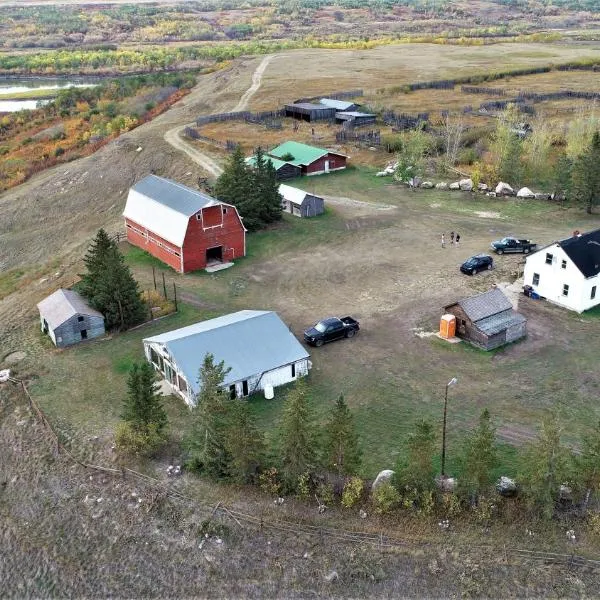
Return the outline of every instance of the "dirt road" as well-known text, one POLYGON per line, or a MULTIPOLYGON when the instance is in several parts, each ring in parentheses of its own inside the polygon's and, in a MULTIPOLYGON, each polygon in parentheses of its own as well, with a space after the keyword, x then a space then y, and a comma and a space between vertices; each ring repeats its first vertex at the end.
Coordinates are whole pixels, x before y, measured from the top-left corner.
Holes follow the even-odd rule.
MULTIPOLYGON (((187 144, 181 135, 186 127, 193 127, 196 123, 191 123, 183 126, 178 126, 167 131, 164 136, 165 141, 174 148, 184 153, 200 166, 214 177, 218 177, 224 170, 207 154, 187 144)), ((244 92, 239 101, 231 112, 238 112, 246 109, 251 98, 260 88, 262 81, 262 77, 268 65, 276 57, 273 55, 266 55, 253 73, 251 86, 244 92)))

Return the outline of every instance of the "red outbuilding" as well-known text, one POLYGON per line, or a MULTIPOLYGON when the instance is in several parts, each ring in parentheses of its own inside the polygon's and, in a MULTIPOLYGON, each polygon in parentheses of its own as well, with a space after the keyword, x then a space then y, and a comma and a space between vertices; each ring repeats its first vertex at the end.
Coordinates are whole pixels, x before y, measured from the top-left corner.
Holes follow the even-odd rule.
POLYGON ((234 206, 219 201, 201 192, 161 177, 150 175, 134 185, 129 192, 124 214, 127 238, 130 243, 146 251, 181 273, 202 269, 213 264, 228 262, 245 255, 245 228, 237 210, 234 206))

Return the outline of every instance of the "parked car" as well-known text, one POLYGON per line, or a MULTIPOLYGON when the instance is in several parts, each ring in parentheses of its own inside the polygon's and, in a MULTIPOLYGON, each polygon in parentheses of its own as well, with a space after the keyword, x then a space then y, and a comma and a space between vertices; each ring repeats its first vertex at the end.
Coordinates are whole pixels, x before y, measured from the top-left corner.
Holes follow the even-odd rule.
POLYGON ((496 253, 500 255, 504 253, 524 253, 526 254, 537 249, 537 244, 525 239, 519 239, 512 237, 506 237, 502 239, 492 242, 491 247, 496 253))
POLYGON ((493 267, 493 259, 490 255, 480 254, 471 257, 464 262, 460 267, 460 271, 466 274, 473 275, 480 271, 485 270, 491 270, 493 267))
POLYGON ((321 320, 312 327, 304 331, 304 339, 306 343, 319 347, 328 342, 343 338, 350 338, 357 334, 360 328, 359 322, 350 316, 340 318, 331 317, 321 320))

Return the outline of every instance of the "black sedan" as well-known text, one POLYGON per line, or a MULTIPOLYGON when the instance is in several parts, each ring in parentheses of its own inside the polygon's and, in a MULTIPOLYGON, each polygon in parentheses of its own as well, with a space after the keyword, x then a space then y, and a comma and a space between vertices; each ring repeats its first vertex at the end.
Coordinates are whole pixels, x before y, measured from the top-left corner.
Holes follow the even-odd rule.
POLYGON ((487 270, 491 270, 493 267, 493 259, 490 255, 480 254, 471 257, 464 262, 460 267, 460 272, 470 275, 474 275, 480 271, 487 270))

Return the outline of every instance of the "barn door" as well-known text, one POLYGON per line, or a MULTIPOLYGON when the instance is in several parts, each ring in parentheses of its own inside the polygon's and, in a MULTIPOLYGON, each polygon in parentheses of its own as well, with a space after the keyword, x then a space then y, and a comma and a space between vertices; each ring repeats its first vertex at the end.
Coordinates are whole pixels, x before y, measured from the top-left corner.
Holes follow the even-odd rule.
POLYGON ((326 173, 328 173, 330 169, 330 164, 329 160, 325 160, 325 164, 324 169, 326 173))

